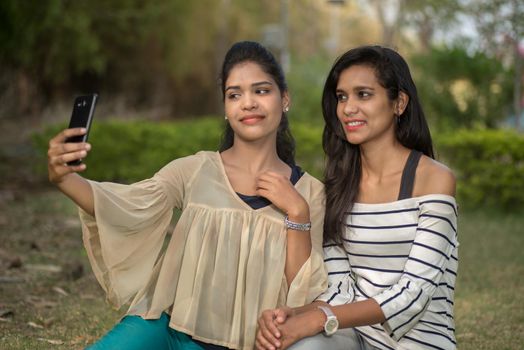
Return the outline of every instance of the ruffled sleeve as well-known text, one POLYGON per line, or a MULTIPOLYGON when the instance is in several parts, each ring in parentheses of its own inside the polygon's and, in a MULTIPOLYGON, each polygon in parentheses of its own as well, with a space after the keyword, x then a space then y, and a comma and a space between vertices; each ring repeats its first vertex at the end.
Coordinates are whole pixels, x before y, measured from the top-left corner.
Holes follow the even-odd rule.
POLYGON ((310 231, 312 244, 312 249, 310 258, 305 262, 291 283, 288 290, 286 304, 291 307, 296 307, 304 305, 311 302, 323 292, 327 287, 327 274, 324 266, 322 245, 325 202, 324 191, 323 185, 317 179, 305 174, 313 181, 309 182, 309 187, 303 190, 299 190, 310 206, 310 215, 312 227, 310 231))
POLYGON ((386 317, 386 321, 383 326, 393 339, 398 340, 416 325, 427 308, 435 291, 441 280, 453 250, 458 246, 457 233, 457 211, 455 201, 451 197, 447 200, 426 200, 419 203, 419 210, 418 225, 413 245, 401 277, 396 284, 379 294, 372 297, 377 301, 386 317))
POLYGON ((354 301, 354 280, 351 273, 351 269, 347 254, 343 247, 339 244, 329 243, 324 245, 324 262, 327 268, 328 274, 328 288, 316 299, 334 305, 340 305, 350 303, 354 301))
POLYGON ((84 244, 92 267, 97 279, 106 293, 108 301, 116 307, 120 307, 136 294, 149 280, 163 244, 166 232, 170 224, 174 208, 183 208, 185 189, 200 164, 198 155, 174 160, 149 179, 130 185, 89 181, 94 197, 94 217, 80 209, 84 244))

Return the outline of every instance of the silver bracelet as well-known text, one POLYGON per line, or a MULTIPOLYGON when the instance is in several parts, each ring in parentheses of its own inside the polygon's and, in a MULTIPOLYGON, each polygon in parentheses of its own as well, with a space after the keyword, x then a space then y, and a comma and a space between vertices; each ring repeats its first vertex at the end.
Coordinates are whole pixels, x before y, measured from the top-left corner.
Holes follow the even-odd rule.
POLYGON ((286 216, 284 222, 287 228, 290 229, 300 231, 309 231, 311 228, 311 222, 303 223, 297 223, 289 220, 288 216, 286 216))

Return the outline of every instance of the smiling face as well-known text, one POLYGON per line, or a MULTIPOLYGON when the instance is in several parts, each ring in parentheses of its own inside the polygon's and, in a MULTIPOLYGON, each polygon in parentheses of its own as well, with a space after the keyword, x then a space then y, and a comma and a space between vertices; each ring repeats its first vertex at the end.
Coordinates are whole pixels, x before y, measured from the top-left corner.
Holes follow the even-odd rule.
POLYGON ((273 78, 269 74, 265 73, 259 65, 249 61, 238 64, 232 68, 225 83, 225 113, 232 128, 235 134, 235 141, 238 137, 242 140, 250 142, 265 139, 270 139, 275 143, 278 127, 281 120, 283 110, 289 103, 289 98, 287 92, 282 93, 273 78))
POLYGON ((404 110, 407 96, 403 93, 400 94, 398 99, 393 101, 389 99, 386 88, 382 87, 377 79, 375 71, 371 66, 363 65, 354 65, 342 71, 339 78, 336 90, 337 100, 337 116, 342 125, 346 135, 348 142, 359 145, 385 137, 395 139, 395 114, 400 115, 404 110))

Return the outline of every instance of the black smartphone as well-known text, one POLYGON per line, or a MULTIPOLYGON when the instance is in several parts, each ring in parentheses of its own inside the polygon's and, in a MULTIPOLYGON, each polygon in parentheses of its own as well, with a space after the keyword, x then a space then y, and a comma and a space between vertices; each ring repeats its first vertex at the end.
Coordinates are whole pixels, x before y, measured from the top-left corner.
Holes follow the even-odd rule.
MULTIPOLYGON (((89 94, 91 95, 80 96, 76 98, 74 102, 73 109, 68 129, 69 128, 86 128, 87 132, 83 135, 71 137, 67 138, 65 142, 85 142, 87 141, 93 117, 98 96, 97 94, 89 94)), ((67 165, 80 165, 82 161, 81 158, 73 161, 68 162, 67 165)))

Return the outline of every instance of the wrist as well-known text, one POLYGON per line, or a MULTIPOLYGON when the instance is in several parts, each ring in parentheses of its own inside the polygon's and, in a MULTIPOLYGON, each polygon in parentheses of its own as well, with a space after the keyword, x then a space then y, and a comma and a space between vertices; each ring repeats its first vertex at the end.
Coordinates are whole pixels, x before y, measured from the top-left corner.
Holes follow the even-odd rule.
POLYGON ((339 325, 338 319, 337 318, 330 307, 324 306, 318 306, 318 310, 320 310, 324 314, 326 318, 325 322, 323 326, 323 331, 324 335, 329 336, 331 336, 337 332, 339 325))
POLYGON ((293 230, 298 231, 309 232, 311 229, 311 223, 310 221, 306 222, 297 222, 292 220, 286 215, 284 222, 285 225, 288 230, 293 230))
POLYGON ((309 206, 307 202, 303 198, 299 197, 297 201, 292 201, 293 205, 289 207, 285 211, 290 220, 298 222, 309 222, 310 220, 309 206))
POLYGON ((306 223, 310 222, 310 217, 309 212, 305 213, 298 213, 288 212, 287 216, 289 220, 294 222, 301 223, 306 223))
POLYGON ((56 186, 61 189, 66 184, 67 184, 73 175, 74 174, 71 173, 64 175, 51 180, 52 183, 56 186))
POLYGON ((313 322, 311 322, 315 325, 315 329, 317 333, 320 333, 324 331, 324 326, 327 320, 327 317, 323 311, 318 308, 313 309, 314 317, 315 317, 313 322))
POLYGON ((305 206, 301 206, 293 208, 287 211, 286 213, 289 220, 299 223, 306 223, 310 221, 310 217, 309 208, 306 203, 306 205, 305 206))

